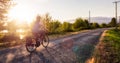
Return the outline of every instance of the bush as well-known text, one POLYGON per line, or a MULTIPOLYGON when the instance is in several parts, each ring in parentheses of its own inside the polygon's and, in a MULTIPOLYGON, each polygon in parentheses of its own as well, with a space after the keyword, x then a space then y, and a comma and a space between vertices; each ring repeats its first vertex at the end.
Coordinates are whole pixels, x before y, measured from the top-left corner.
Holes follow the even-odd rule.
POLYGON ((62 25, 62 28, 61 28, 63 32, 71 32, 72 30, 72 24, 68 22, 64 22, 62 25))

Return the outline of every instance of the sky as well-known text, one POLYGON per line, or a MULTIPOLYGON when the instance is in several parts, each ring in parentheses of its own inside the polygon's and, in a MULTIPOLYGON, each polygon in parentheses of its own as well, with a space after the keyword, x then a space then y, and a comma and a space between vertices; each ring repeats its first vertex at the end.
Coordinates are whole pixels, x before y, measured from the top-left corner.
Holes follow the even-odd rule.
MULTIPOLYGON (((75 19, 79 17, 88 17, 89 15, 89 9, 91 12, 91 17, 99 17, 97 16, 106 17, 114 17, 115 15, 114 16, 115 11, 115 7, 114 9, 115 5, 112 2, 116 1, 114 0, 12 0, 17 4, 12 8, 11 9, 11 10, 9 14, 10 15, 12 19, 17 19, 21 20, 20 19, 28 21, 27 20, 29 21, 34 19, 36 15, 40 14, 41 15, 45 15, 43 14, 49 13, 52 18, 55 19, 62 21, 68 20, 75 19)), ((120 2, 118 5, 118 16, 120 16, 120 11, 119 13, 120 7, 120 2)))

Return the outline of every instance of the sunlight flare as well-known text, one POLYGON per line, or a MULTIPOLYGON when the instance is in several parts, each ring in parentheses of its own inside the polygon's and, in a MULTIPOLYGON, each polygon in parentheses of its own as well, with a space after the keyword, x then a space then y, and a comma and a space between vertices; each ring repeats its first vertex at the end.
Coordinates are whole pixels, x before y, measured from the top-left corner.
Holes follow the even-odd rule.
POLYGON ((24 38, 24 35, 21 34, 19 35, 21 40, 22 39, 24 38))
POLYGON ((19 33, 21 33, 26 32, 22 29, 18 29, 17 32, 19 33))
POLYGON ((27 21, 27 23, 31 23, 33 20, 35 15, 35 11, 34 13, 33 9, 23 5, 16 5, 15 7, 11 8, 11 9, 8 14, 9 18, 15 20, 22 22, 27 21))
POLYGON ((19 29, 15 32, 18 32, 20 39, 23 39, 25 35, 24 34, 25 30, 21 29, 19 29))

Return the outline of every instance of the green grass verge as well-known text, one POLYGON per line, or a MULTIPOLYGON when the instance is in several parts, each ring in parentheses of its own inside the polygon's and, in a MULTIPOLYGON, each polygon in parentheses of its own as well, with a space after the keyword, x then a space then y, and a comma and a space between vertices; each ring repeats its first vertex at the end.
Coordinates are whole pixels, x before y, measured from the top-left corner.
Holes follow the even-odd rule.
POLYGON ((100 44, 97 45, 99 45, 97 49, 95 51, 94 55, 95 59, 95 63, 119 63, 120 61, 120 30, 112 29, 110 31, 109 29, 106 33, 106 35, 103 40, 100 44))

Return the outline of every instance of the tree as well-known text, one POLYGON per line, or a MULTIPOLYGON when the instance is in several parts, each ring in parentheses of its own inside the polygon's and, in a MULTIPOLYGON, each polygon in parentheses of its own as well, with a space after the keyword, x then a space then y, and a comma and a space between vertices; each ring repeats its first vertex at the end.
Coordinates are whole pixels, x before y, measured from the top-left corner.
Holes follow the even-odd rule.
POLYGON ((85 24, 85 28, 87 29, 90 28, 88 20, 84 20, 85 24))
POLYGON ((99 26, 102 28, 108 27, 107 26, 107 24, 105 23, 103 23, 99 26))
POLYGON ((84 22, 86 21, 82 21, 84 20, 80 18, 77 18, 75 22, 73 24, 73 29, 77 31, 81 30, 86 28, 87 24, 85 23, 88 21, 84 22))
POLYGON ((9 9, 11 4, 11 0, 0 0, 0 21, 4 19, 6 16, 4 15, 8 12, 8 8, 9 9))
POLYGON ((52 33, 58 33, 62 30, 60 28, 61 24, 58 20, 56 21, 50 22, 49 28, 50 26, 49 32, 52 33))
POLYGON ((99 28, 100 27, 98 23, 93 23, 92 26, 92 28, 99 28))
POLYGON ((115 27, 117 25, 116 18, 112 18, 110 23, 109 24, 110 27, 115 27))
POLYGON ((75 23, 73 23, 73 27, 76 29, 81 27, 80 26, 83 24, 80 22, 84 21, 80 18, 76 19, 75 23))
POLYGON ((11 0, 0 0, 0 30, 4 30, 4 22, 5 24, 4 19, 8 16, 4 15, 7 14, 9 7, 10 9, 11 4, 11 0))
POLYGON ((45 26, 49 33, 51 28, 50 26, 51 26, 50 22, 51 24, 52 19, 50 15, 48 14, 50 13, 46 13, 44 19, 43 19, 45 26))
POLYGON ((64 22, 62 25, 62 31, 64 32, 68 32, 73 30, 71 28, 73 27, 70 25, 73 25, 67 22, 64 22))

